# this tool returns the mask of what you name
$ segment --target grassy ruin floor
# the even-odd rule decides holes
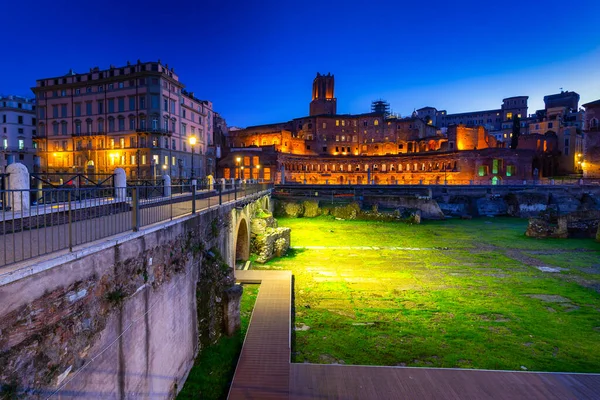
[[[226,399],[234,373],[251,316],[258,293],[260,285],[244,284],[244,290],[241,300],[240,308],[241,320],[241,330],[231,337],[223,337],[214,345],[205,348],[197,358],[183,388],[177,398],[182,399]]]
[[[293,362],[442,367],[515,370],[600,372],[600,243],[585,239],[534,239],[523,236],[528,221],[504,218],[465,220],[428,221],[420,225],[386,222],[333,220],[330,216],[311,219],[280,219],[278,224],[292,228],[292,250],[288,256],[270,262],[261,268],[292,270],[294,275],[295,334],[292,357]]]

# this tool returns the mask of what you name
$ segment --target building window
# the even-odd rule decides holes
[[[23,124],[23,116],[18,116],[18,124]]]
[[[486,176],[487,174],[487,166],[479,166],[478,171],[478,176]]]
[[[507,120],[512,120],[513,116],[512,112],[508,112],[506,115]]]
[[[494,174],[498,174],[500,169],[501,169],[501,160],[497,159],[493,159],[492,172]]]
[[[506,175],[507,177],[514,176],[515,174],[515,166],[513,165],[508,165],[506,168]]]
[[[118,130],[120,131],[124,131],[125,129],[125,119],[123,118],[119,118],[118,121]]]
[[[374,121],[374,125],[377,126],[379,125],[379,122],[376,118]]]
[[[22,139],[18,139],[18,146],[19,150],[23,150],[24,148],[24,140]]]
[[[327,125],[324,121],[322,124],[322,128],[325,129],[326,129]]]

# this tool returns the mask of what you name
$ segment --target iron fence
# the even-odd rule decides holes
[[[215,207],[262,192],[271,188],[268,184],[230,185],[199,188],[189,184],[190,191],[180,187],[185,185],[170,185],[162,195],[146,197],[141,196],[148,186],[130,186],[126,188],[103,187],[87,188],[51,188],[20,190],[0,190],[0,198],[4,199],[0,211],[0,267],[63,250],[73,251],[73,247],[139,228]],[[33,192],[41,192],[43,198],[55,200],[47,203],[31,201]]]

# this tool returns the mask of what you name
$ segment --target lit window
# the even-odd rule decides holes
[[[336,126],[339,126],[340,122],[339,120],[336,120]]]
[[[379,121],[377,120],[378,119],[374,120],[374,125],[377,126],[379,125]]]
[[[507,120],[511,120],[513,117],[513,116],[512,112],[508,112],[506,115]]]

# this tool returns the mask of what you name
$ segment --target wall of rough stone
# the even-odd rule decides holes
[[[375,206],[384,209],[419,210],[423,218],[428,219],[440,218],[442,213],[446,216],[499,216],[506,215],[525,218],[549,211],[564,215],[575,211],[600,210],[600,186],[594,186],[476,186],[461,186],[441,185],[433,186],[415,185],[396,187],[379,186],[375,185],[354,187],[340,185],[322,186],[289,185],[278,189],[273,196],[277,205],[276,216],[296,217],[321,215],[329,203],[333,207],[357,202],[364,211]],[[318,209],[310,208],[312,203],[320,205]],[[306,215],[307,209],[310,215]]]
[[[103,242],[76,253],[41,262],[36,267],[38,271],[0,286],[0,397],[16,395],[34,398],[46,398],[52,394],[72,398],[106,397],[113,398],[128,398],[173,397],[182,386],[197,353],[202,346],[216,341],[224,332],[240,322],[233,316],[227,316],[228,311],[237,309],[226,301],[239,299],[231,289],[235,283],[230,262],[233,245],[233,205],[121,236],[111,242]],[[268,200],[260,199],[261,206],[268,206]],[[244,209],[254,208],[250,202]]]

